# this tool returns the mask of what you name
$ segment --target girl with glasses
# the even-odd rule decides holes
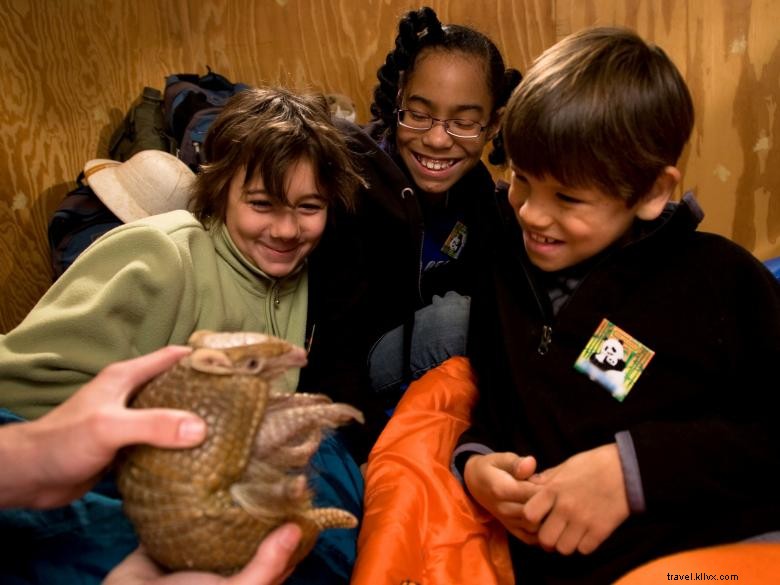
[[[352,129],[353,147],[368,154],[359,160],[370,187],[358,199],[365,259],[363,272],[372,282],[369,320],[373,336],[369,362],[371,385],[385,408],[393,408],[406,384],[453,355],[463,355],[468,324],[472,266],[479,237],[474,231],[473,218],[478,200],[493,196],[496,185],[481,159],[488,142],[494,142],[490,159],[495,165],[505,161],[499,133],[501,114],[510,94],[521,78],[519,71],[507,69],[495,44],[486,35],[466,26],[442,24],[433,9],[423,8],[406,13],[400,20],[394,47],[377,73],[378,80],[371,109],[373,119],[363,134]]]

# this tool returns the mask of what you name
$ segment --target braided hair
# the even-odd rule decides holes
[[[480,58],[486,63],[487,86],[493,100],[492,114],[506,104],[513,90],[523,78],[517,69],[505,68],[503,59],[496,45],[485,35],[469,27],[458,25],[442,25],[433,9],[424,7],[414,11],[409,11],[400,19],[394,49],[388,53],[385,62],[377,72],[378,83],[375,87],[371,107],[373,137],[394,147],[397,127],[396,111],[398,98],[405,82],[413,71],[418,57],[423,50],[429,48],[451,52],[460,52]],[[493,140],[493,148],[488,160],[493,164],[503,164],[506,160],[501,132]]]

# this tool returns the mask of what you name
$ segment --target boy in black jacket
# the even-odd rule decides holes
[[[722,237],[694,231],[702,216],[692,196],[670,204],[681,177],[676,165],[693,125],[693,103],[682,77],[665,53],[626,30],[600,27],[569,36],[540,56],[507,105],[504,135],[513,170],[508,200],[499,196],[485,215],[484,275],[472,302],[469,353],[481,393],[471,427],[461,438],[453,460],[473,498],[507,526],[516,578],[523,583],[608,583],[646,560],[675,551],[757,536],[780,529],[776,491],[779,472],[777,365],[780,361],[780,287],[767,270],[746,251]]]

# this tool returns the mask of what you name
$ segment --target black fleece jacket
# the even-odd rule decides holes
[[[634,442],[647,512],[629,517],[593,554],[563,557],[509,538],[517,577],[525,583],[607,583],[648,559],[679,550],[738,539],[780,528],[780,508],[776,494],[780,470],[778,367],[780,360],[780,286],[765,267],[742,248],[720,236],[694,231],[698,223],[695,202],[687,198],[651,225],[640,226],[643,235],[599,258],[555,317],[545,289],[539,285],[524,250],[521,233],[504,194],[500,193],[483,211],[484,248],[480,252],[483,270],[472,303],[469,355],[477,376],[480,398],[473,414],[473,426],[460,438],[460,444],[481,443],[495,450],[535,455],[539,471],[558,464],[577,453],[615,441],[615,433],[628,430]],[[572,366],[604,317],[656,352],[623,403]]]
[[[339,209],[329,210],[329,223],[322,240],[310,257],[309,331],[312,342],[309,364],[302,372],[300,389],[324,392],[336,400],[348,402],[363,410],[366,417],[366,425],[352,425],[345,431],[353,456],[363,461],[387,421],[381,398],[373,394],[368,383],[366,362],[370,349],[382,334],[410,320],[417,309],[431,302],[431,296],[452,290],[468,295],[473,290],[476,240],[471,231],[463,252],[457,260],[421,274],[421,251],[424,229],[423,209],[414,185],[404,170],[405,166],[387,153],[361,128],[344,120],[334,120],[344,134],[367,186],[357,192],[357,213],[346,213]],[[488,169],[480,162],[449,191],[449,204],[460,209],[470,230],[480,207],[493,196],[494,184]]]

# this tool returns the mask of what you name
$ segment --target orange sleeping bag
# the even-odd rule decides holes
[[[369,456],[366,478],[364,513],[358,544],[358,557],[350,583],[368,585],[414,583],[421,585],[468,583],[484,585],[510,585],[514,581],[504,528],[470,499],[450,470],[450,458],[460,434],[467,428],[471,410],[476,398],[476,389],[468,360],[462,357],[452,358],[411,384]]]
[[[370,455],[366,477],[363,520],[358,542],[358,555],[351,582],[360,585],[442,585],[459,584],[506,585],[515,583],[504,528],[471,500],[450,471],[450,458],[459,435],[466,429],[477,392],[468,359],[456,356],[433,369],[409,387]],[[697,549],[659,558],[636,569],[619,580],[619,585],[649,585],[669,580],[668,572],[684,577],[700,572],[734,575],[751,583],[774,583],[780,572],[780,544],[737,543],[729,545]]]

